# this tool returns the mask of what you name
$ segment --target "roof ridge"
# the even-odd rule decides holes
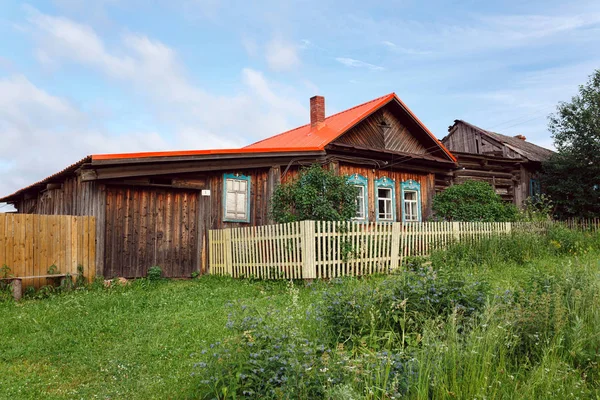
[[[516,136],[503,134],[504,133],[500,133],[493,131],[484,129],[478,126],[463,120],[458,120],[479,130],[487,134],[492,134],[511,139],[517,138],[518,139]],[[529,141],[521,139],[524,143],[526,143],[542,148],[544,148],[543,147]]]
[[[333,114],[326,117],[325,122],[328,119],[353,110],[371,103],[383,100],[385,97],[395,96],[395,91],[371,100],[365,102],[352,107]],[[246,148],[263,142],[270,139],[289,133],[302,128],[306,127],[311,124],[309,123],[302,125],[297,127],[265,138],[247,145],[241,148]]]

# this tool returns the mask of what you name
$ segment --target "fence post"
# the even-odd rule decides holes
[[[232,240],[231,229],[229,228],[224,230],[223,245],[224,256],[225,270],[229,276],[233,276],[233,267],[232,262],[233,264],[232,250],[233,252]]]
[[[391,257],[390,268],[392,271],[398,268],[399,264],[400,250],[401,228],[401,222],[393,222],[392,225],[391,250]]]
[[[512,222],[506,222],[505,231],[507,235],[510,235],[512,231]]]
[[[453,237],[456,242],[459,242],[460,240],[460,229],[459,222],[452,222]]]
[[[301,248],[302,266],[302,278],[306,280],[311,280],[316,278],[315,244],[315,221],[301,221],[300,224]]]

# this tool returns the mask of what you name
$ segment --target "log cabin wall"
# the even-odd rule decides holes
[[[524,179],[528,179],[522,175],[524,170],[522,164],[526,161],[522,159],[512,159],[496,157],[454,152],[458,159],[459,167],[454,173],[453,184],[459,184],[471,180],[486,182],[493,186],[495,190],[505,201],[520,205],[525,198],[523,197]]]

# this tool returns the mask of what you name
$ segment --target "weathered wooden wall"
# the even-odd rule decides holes
[[[268,168],[252,169],[253,170],[236,169],[212,174],[208,176],[211,193],[211,207],[212,211],[210,229],[214,229],[241,226],[258,226],[267,224],[269,220],[270,197],[275,185],[274,181],[279,179],[279,175]],[[223,173],[239,173],[250,177],[251,182],[250,189],[251,193],[250,198],[250,223],[223,222]],[[280,166],[276,166],[272,169],[278,170]]]
[[[104,218],[106,199],[105,188],[103,184],[92,181],[83,183],[78,176],[67,177],[61,184],[53,183],[48,185],[46,190],[38,193],[36,197],[26,198],[14,205],[19,213],[30,214],[57,215],[88,216],[96,216],[96,235],[97,241],[95,255],[96,275],[103,275],[104,249]]]
[[[400,184],[405,181],[411,179],[420,183],[421,187],[421,198],[422,216],[424,220],[431,215],[432,198],[435,193],[435,179],[434,174],[421,174],[405,172],[397,170],[380,170],[359,166],[355,166],[347,164],[340,164],[340,173],[346,175],[360,174],[366,177],[368,181],[368,201],[369,221],[375,221],[375,210],[374,181],[385,176],[395,181],[396,203],[396,211],[397,219],[400,221],[402,217],[402,203],[400,197]]]
[[[508,158],[521,158],[521,155],[504,145],[492,139],[473,128],[462,123],[455,125],[451,132],[441,142],[452,152],[461,152],[475,154],[482,154],[493,155]]]
[[[346,144],[356,146],[372,149],[383,149],[393,151],[415,154],[425,154],[429,151],[416,136],[414,132],[410,132],[408,129],[389,108],[383,108],[367,118],[361,123],[339,138],[334,143]]]
[[[457,157],[460,168],[454,172],[454,183],[459,184],[471,180],[487,182],[493,186],[495,190],[505,201],[509,201],[520,205],[524,199],[522,196],[522,163],[518,160],[498,157],[459,153],[454,153]]]
[[[165,277],[188,277],[195,271],[200,271],[202,261],[198,237],[199,211],[199,191],[173,190],[165,190],[153,188],[108,187],[106,200],[105,245],[105,263],[104,276],[109,279],[118,276],[130,278],[146,276],[148,268],[160,265]]]
[[[6,265],[10,270],[7,275],[16,277],[48,275],[49,266],[55,265],[61,274],[68,273],[74,275],[78,273],[77,266],[83,266],[83,273],[88,281],[92,281],[95,275],[95,217],[81,217],[49,215],[17,214],[0,214],[0,267]],[[23,279],[23,285],[39,287],[50,283],[45,278]]]

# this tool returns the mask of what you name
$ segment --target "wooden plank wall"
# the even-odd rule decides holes
[[[463,152],[475,154],[492,154],[498,156],[510,158],[521,158],[520,154],[493,139],[490,139],[487,135],[481,134],[478,130],[459,122],[446,137],[442,139],[442,143],[452,152]]]
[[[262,169],[244,170],[237,170],[225,171],[228,173],[239,173],[250,177],[251,182],[250,213],[250,223],[235,223],[223,221],[223,205],[222,201],[223,195],[223,173],[213,174],[209,176],[210,181],[212,218],[210,227],[213,229],[231,227],[258,226],[267,224],[269,220],[270,198],[273,189],[273,185],[269,183],[269,168],[260,168]],[[271,173],[272,179],[279,179],[279,174]],[[276,170],[280,167],[276,165]]]
[[[10,269],[9,276],[32,276],[47,275],[50,266],[55,265],[60,273],[78,274],[77,265],[83,266],[83,273],[89,283],[94,279],[96,270],[95,261],[95,242],[96,234],[94,217],[82,217],[47,215],[17,214],[0,214],[0,267],[6,264]],[[23,280],[23,285],[39,287],[50,283],[44,278]]]
[[[109,279],[117,276],[129,278],[146,276],[148,268],[160,265],[165,277],[188,277],[195,271],[200,271],[202,261],[198,236],[199,212],[199,192],[187,190],[165,190],[152,188],[108,187],[106,201],[105,264],[104,276]]]
[[[404,125],[400,121],[398,117],[387,107],[376,112],[347,133],[338,138],[334,143],[346,144],[374,149],[383,149],[414,154],[427,154],[432,150],[423,145],[419,139]],[[385,130],[381,125],[383,121],[386,125]]]
[[[420,183],[421,187],[421,196],[422,216],[424,220],[431,215],[431,209],[433,197],[435,194],[435,178],[434,174],[420,174],[401,171],[379,170],[362,166],[354,166],[346,164],[340,164],[340,173],[346,175],[353,175],[356,173],[363,175],[368,179],[368,201],[369,221],[375,221],[375,210],[374,181],[385,176],[395,181],[396,201],[396,211],[397,219],[401,222],[402,210],[402,203],[400,197],[400,184],[405,181],[411,179]]]
[[[106,197],[105,185],[94,182],[82,182],[77,176],[66,178],[63,183],[52,186],[48,189],[39,193],[36,197],[23,200],[16,204],[17,209],[19,213],[30,214],[55,215],[90,216],[96,217],[96,236],[97,240],[95,253],[96,257],[95,264],[97,269],[96,274],[103,275],[104,251],[104,228]]]

